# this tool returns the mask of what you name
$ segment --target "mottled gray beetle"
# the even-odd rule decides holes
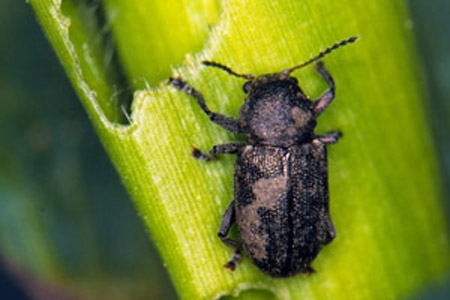
[[[335,95],[334,81],[322,62],[317,62],[316,67],[319,74],[327,81],[329,88],[319,99],[312,101],[301,89],[296,78],[289,76],[292,72],[318,60],[339,47],[355,41],[355,36],[334,45],[307,62],[275,74],[267,74],[256,77],[250,74],[239,74],[224,65],[208,61],[203,62],[204,65],[220,68],[230,74],[248,80],[242,87],[247,97],[239,112],[239,120],[213,112],[207,107],[203,96],[180,78],[170,78],[169,82],[178,89],[194,97],[203,111],[208,115],[211,121],[233,133],[246,134],[248,143],[234,142],[215,146],[206,154],[194,148],[192,155],[198,159],[209,161],[216,158],[220,154],[237,154],[234,177],[234,199],[227,208],[222,219],[218,235],[223,242],[235,251],[233,257],[225,266],[233,271],[241,258],[241,248],[245,250],[253,263],[265,273],[273,277],[288,277],[300,272],[308,274],[314,271],[310,265],[322,247],[331,242],[336,235],[329,213],[328,171],[326,145],[337,143],[341,132],[330,132],[325,135],[314,135],[316,119],[331,103]],[[236,221],[240,235],[241,242],[227,238],[231,225]]]

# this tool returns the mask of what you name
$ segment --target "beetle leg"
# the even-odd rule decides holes
[[[319,61],[320,62],[316,63],[315,67],[318,72],[327,82],[329,86],[329,89],[318,99],[312,104],[314,105],[313,110],[314,112],[316,117],[322,113],[331,103],[333,100],[335,96],[335,86],[334,81],[333,79],[329,73],[325,68],[323,62]]]
[[[325,245],[329,243],[335,238],[337,234],[334,226],[330,217],[328,216],[326,223],[327,227],[327,240],[325,241]]]
[[[227,208],[222,218],[218,234],[219,237],[223,243],[234,250],[233,256],[223,267],[228,268],[233,271],[234,271],[237,265],[242,258],[241,249],[240,243],[227,237],[227,236],[232,225],[235,221],[234,201],[232,201]]]
[[[313,141],[319,142],[323,144],[335,144],[337,143],[339,138],[342,137],[342,133],[339,131],[332,131],[330,132],[329,132],[325,135],[317,135]]]
[[[205,100],[203,96],[200,92],[189,86],[186,82],[179,78],[170,78],[169,83],[179,90],[184,92],[193,97],[194,97],[201,109],[207,114],[211,121],[222,127],[224,129],[233,133],[243,133],[238,120],[232,117],[222,115],[218,113],[212,112],[207,106]]]
[[[216,145],[212,147],[208,154],[204,153],[200,150],[194,147],[193,146],[192,155],[196,159],[208,161],[215,160],[217,159],[219,154],[237,154],[240,150],[241,149],[247,145],[246,143],[238,142],[231,142],[233,143],[222,144]]]

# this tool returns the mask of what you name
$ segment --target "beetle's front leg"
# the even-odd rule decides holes
[[[213,146],[211,150],[207,153],[209,154],[204,153],[200,150],[194,147],[192,151],[192,155],[195,159],[208,161],[215,160],[217,159],[219,154],[237,154],[241,149],[247,145],[246,143],[238,142],[231,142],[233,143],[221,144]]]
[[[235,214],[234,201],[232,201],[227,208],[222,218],[218,234],[219,237],[223,243],[234,250],[234,253],[232,257],[224,266],[224,267],[234,271],[237,265],[242,258],[241,249],[240,243],[227,237],[227,236],[232,225],[235,221]]]
[[[211,121],[222,127],[224,129],[233,133],[243,133],[243,132],[239,124],[239,121],[234,118],[227,116],[222,115],[218,113],[212,112],[207,106],[204,98],[202,94],[198,91],[191,87],[183,80],[179,78],[170,78],[169,83],[179,90],[184,92],[191,96],[193,96],[203,111],[207,114]]]
[[[329,88],[320,98],[315,101],[314,102],[314,106],[313,110],[316,116],[320,115],[331,103],[335,97],[335,87],[334,80],[326,69],[325,70],[324,63],[320,61],[316,63],[315,67],[318,72],[327,82],[329,86]]]
[[[325,135],[316,135],[313,141],[319,142],[323,144],[335,144],[339,141],[337,140],[342,137],[342,133],[339,131],[332,131],[330,132],[329,132]]]

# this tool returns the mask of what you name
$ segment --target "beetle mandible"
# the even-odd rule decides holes
[[[218,234],[222,242],[234,250],[234,256],[224,265],[233,271],[241,259],[243,250],[260,270],[273,277],[288,277],[300,273],[308,274],[314,272],[311,265],[321,248],[331,242],[337,236],[329,214],[328,171],[326,145],[337,143],[341,133],[336,131],[321,135],[315,135],[316,118],[328,107],[335,97],[335,87],[333,79],[320,60],[323,56],[340,47],[358,40],[355,36],[336,44],[304,63],[278,73],[261,75],[257,77],[251,74],[240,74],[221,64],[204,60],[203,65],[219,68],[234,76],[246,79],[243,89],[247,96],[239,112],[239,120],[213,112],[208,108],[203,95],[179,78],[170,78],[169,82],[176,88],[194,97],[198,104],[213,122],[230,132],[247,135],[247,142],[234,142],[213,146],[207,155],[194,147],[192,154],[194,158],[207,161],[214,159],[220,154],[237,154],[234,176],[234,198],[223,215]],[[313,102],[301,89],[295,77],[290,76],[291,72],[317,61],[315,68],[329,85],[329,89],[319,98]],[[230,229],[235,221],[240,235],[240,242],[227,237]]]

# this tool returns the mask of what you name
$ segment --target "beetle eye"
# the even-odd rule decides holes
[[[250,81],[246,82],[243,86],[243,91],[247,94],[250,89],[252,83],[253,82]]]

